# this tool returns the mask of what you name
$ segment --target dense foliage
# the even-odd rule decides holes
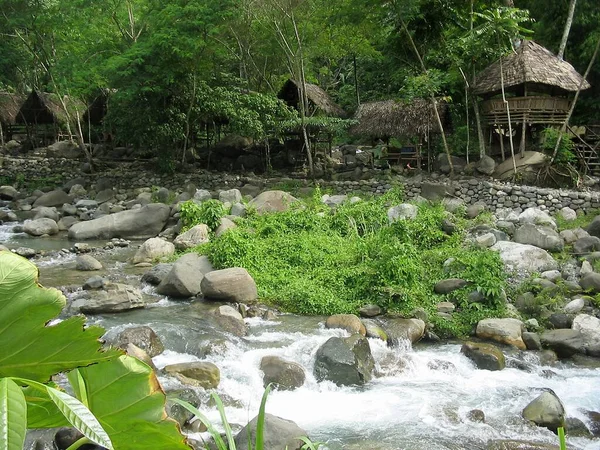
[[[465,335],[480,318],[501,314],[505,275],[498,253],[464,246],[464,231],[467,221],[458,217],[451,218],[459,228],[451,236],[442,231],[442,223],[448,215],[441,205],[420,205],[417,219],[401,220],[390,225],[386,212],[389,206],[400,202],[401,195],[395,190],[386,195],[367,201],[343,204],[333,213],[318,200],[319,192],[312,201],[299,204],[285,212],[261,215],[253,214],[239,221],[238,226],[197,250],[209,255],[214,265],[219,268],[240,266],[246,268],[256,280],[261,299],[292,312],[307,314],[356,313],[358,308],[368,303],[377,304],[390,311],[409,314],[416,308],[423,308],[428,312],[441,335]],[[433,293],[433,286],[437,281],[458,276],[471,282],[469,286],[452,294],[450,299],[458,305],[460,312],[451,320],[436,317],[436,304],[445,298]],[[473,290],[479,290],[487,299],[482,303],[469,303],[466,298]]]

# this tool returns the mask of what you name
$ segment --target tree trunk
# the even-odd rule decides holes
[[[557,57],[558,56],[561,60],[563,57],[572,24],[577,1],[578,0],[570,0],[568,13],[562,38]]]
[[[358,81],[357,74],[357,70],[356,55],[353,55],[353,63],[354,75],[355,93],[356,97],[357,109],[360,105],[360,98]]]
[[[503,71],[502,57],[501,56],[500,61],[501,84],[502,98],[504,103],[506,107],[508,124],[509,134],[509,140],[511,155],[512,160],[513,164],[514,175],[516,175],[517,170],[515,156],[513,140],[512,129],[509,104],[507,100],[505,95],[505,91]]]
[[[5,141],[3,129],[2,124],[0,124],[0,146],[4,147],[5,143]]]

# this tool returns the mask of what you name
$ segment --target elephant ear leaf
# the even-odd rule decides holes
[[[186,450],[190,449],[180,431],[178,424],[167,416],[165,409],[166,399],[154,372],[149,366],[133,357],[123,356],[115,360],[83,368],[77,369],[78,374],[68,374],[71,382],[77,380],[79,398],[83,395],[81,390],[84,386],[88,407],[109,435],[115,448],[122,450],[137,450],[150,447],[154,450]]]
[[[21,388],[12,380],[8,378],[2,378],[0,381],[0,443],[2,443],[2,449],[11,450],[22,450],[25,438],[27,423],[27,407],[24,395]]]
[[[38,283],[38,270],[36,266],[24,258],[7,251],[0,251],[0,349],[0,377],[16,377],[25,378],[44,383],[54,374],[80,367],[116,358],[121,353],[116,350],[102,351],[99,339],[104,331],[99,327],[84,328],[85,317],[73,317],[53,325],[47,323],[56,318],[66,303],[66,299],[59,290],[42,288]]]

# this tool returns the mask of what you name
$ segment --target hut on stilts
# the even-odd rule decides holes
[[[580,89],[586,89],[591,86],[569,63],[559,58],[545,48],[531,40],[523,40],[515,50],[492,64],[477,75],[473,92],[484,99],[480,105],[483,120],[487,126],[490,151],[493,155],[499,147],[503,159],[505,159],[505,138],[514,139],[519,143],[519,151],[523,155],[529,142],[535,139],[545,127],[560,127],[567,118],[571,105],[570,94]],[[504,85],[506,104],[501,96],[502,86]],[[514,134],[509,136],[509,122]]]
[[[432,148],[431,143],[432,135],[440,133],[432,103],[429,99],[416,98],[408,101],[397,101],[391,100],[371,102],[361,104],[355,114],[354,118],[358,123],[350,129],[351,134],[358,136],[367,136],[375,140],[380,139],[389,144],[390,138],[397,138],[405,144],[398,149],[390,149],[382,156],[392,164],[405,165],[415,168],[421,168],[425,165],[430,171],[432,159]],[[444,123],[448,106],[443,102],[438,102],[437,109]]]

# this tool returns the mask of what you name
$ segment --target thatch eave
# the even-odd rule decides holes
[[[22,105],[25,100],[25,96],[18,94],[11,93],[7,92],[0,92],[0,123],[8,125],[15,125],[19,111]]]
[[[62,99],[66,106],[68,113],[65,110],[60,99],[57,94],[49,93],[38,91],[32,91],[22,105],[17,118],[17,123],[40,124],[55,124],[59,126],[64,126],[68,123],[73,126],[77,120],[77,115],[81,119],[86,109],[85,103],[73,97],[65,96]]]
[[[306,92],[309,102],[317,109],[323,112],[325,115],[342,118],[346,118],[347,114],[340,106],[336,104],[324,90],[315,84],[306,83]],[[299,101],[298,90],[299,82],[289,78],[284,84],[278,94],[278,98],[283,100],[291,107],[298,109]]]

